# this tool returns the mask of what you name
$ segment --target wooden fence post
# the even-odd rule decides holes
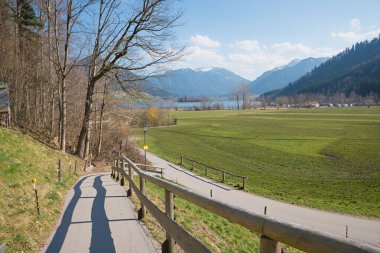
[[[243,184],[242,189],[245,190],[246,184],[246,177],[244,177],[242,178]]]
[[[181,160],[180,165],[183,165],[183,156],[181,154]]]
[[[165,212],[167,216],[173,220],[174,220],[174,194],[171,192],[167,190],[165,190]],[[173,253],[174,251],[174,241],[168,233],[166,233],[166,239],[163,244],[162,247],[162,253]]]
[[[139,209],[138,214],[138,219],[143,219],[145,216],[145,207],[142,201],[140,201],[141,208]],[[140,190],[141,194],[145,195],[145,179],[140,176],[139,175],[140,186]]]
[[[278,241],[272,240],[272,239],[265,236],[266,235],[261,235],[260,240],[260,253],[281,253],[281,245]]]
[[[128,174],[131,180],[132,181],[133,181],[133,177],[131,165],[128,163]],[[127,196],[130,197],[132,196],[132,187],[131,183],[129,183],[129,187],[127,191]]]
[[[222,182],[225,182],[225,173],[226,172],[222,171]]]
[[[125,162],[123,158],[121,158],[121,167],[124,173],[125,169]],[[120,185],[123,186],[125,185],[124,177],[123,174],[121,176]]]
[[[116,177],[116,173],[115,169],[113,169],[111,175],[111,176],[114,180]],[[113,166],[114,167],[116,167],[117,163],[115,159]]]

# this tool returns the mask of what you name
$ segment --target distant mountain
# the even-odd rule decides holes
[[[301,60],[295,59],[288,64],[280,67],[275,68],[269,71],[265,72],[259,77],[253,81],[249,85],[249,89],[251,93],[256,94],[261,94],[272,90],[279,89],[284,87],[291,82],[296,80],[305,74],[309,72],[317,66],[326,61],[329,58],[309,58]]]
[[[155,97],[168,98],[172,98],[176,97],[174,94],[153,85],[151,83],[135,74],[130,71],[124,70],[123,70],[119,72],[118,77],[119,75],[119,80],[135,80],[133,81],[129,81],[123,82],[122,87],[121,86],[115,77],[111,82],[111,89],[117,91],[123,91],[123,88],[127,90],[129,89],[131,91],[138,92],[142,92],[150,95]]]
[[[232,89],[242,83],[248,83],[249,81],[228,70],[221,68],[202,68],[194,70],[188,68],[186,69],[181,69],[168,71],[162,76],[156,76],[148,78],[148,81],[156,87],[177,95],[184,96],[213,96],[228,95]]]
[[[305,75],[296,81],[289,84],[285,88],[266,93],[263,95],[274,97],[283,96],[287,96],[306,93],[321,94],[330,96],[342,92],[349,96],[352,91],[361,96],[365,96],[374,93],[380,95],[380,36],[370,41],[358,43],[340,53],[322,64],[311,72]]]

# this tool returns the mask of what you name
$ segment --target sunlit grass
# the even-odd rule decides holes
[[[6,244],[8,249],[7,252],[39,252],[51,232],[59,217],[65,194],[78,178],[78,174],[74,174],[75,157],[60,152],[49,148],[27,136],[12,130],[0,128],[0,244]],[[41,217],[37,216],[34,193],[31,180],[36,177]],[[62,171],[62,180],[58,183],[57,174],[58,159],[62,159],[63,170]],[[83,163],[78,162],[79,166]]]
[[[152,128],[148,129],[147,140],[151,151],[171,161],[178,163],[181,154],[207,164],[237,173],[248,177],[247,189],[254,193],[291,203],[350,214],[376,217],[380,217],[380,107],[371,108],[337,108],[315,109],[233,111],[212,111],[190,112],[180,111],[172,113],[178,120],[178,126]],[[242,184],[240,180],[227,177],[227,181],[233,185]]]

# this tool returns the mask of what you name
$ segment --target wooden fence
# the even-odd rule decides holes
[[[112,168],[111,176],[123,185],[126,178],[129,183],[129,188],[127,192],[127,196],[132,196],[133,191],[139,199],[141,207],[138,212],[139,219],[144,218],[147,209],[163,228],[166,232],[166,239],[162,246],[162,252],[167,253],[172,253],[175,241],[186,253],[196,253],[211,252],[208,248],[187,231],[174,221],[174,194],[179,197],[184,199],[209,211],[227,219],[231,222],[245,227],[261,235],[260,242],[260,253],[281,253],[281,242],[303,251],[314,253],[380,253],[380,248],[375,247],[331,234],[302,226],[245,210],[201,195],[181,186],[148,174],[139,168],[130,160],[124,155],[116,160]],[[145,196],[145,180],[157,185],[165,190],[165,213],[156,206]],[[133,173],[138,174],[140,187],[138,188],[133,181]]]
[[[220,181],[223,182],[225,182],[225,176],[226,174],[231,176],[233,177],[240,178],[242,181],[242,189],[245,190],[247,178],[248,177],[244,176],[238,175],[230,172],[204,164],[192,159],[186,157],[182,155],[181,154],[181,158],[180,165],[183,165],[185,160],[189,161],[191,164],[191,170],[194,170],[196,164],[200,165],[200,166],[204,167],[205,171],[205,176],[208,176],[208,170],[213,170],[221,173],[221,177]]]

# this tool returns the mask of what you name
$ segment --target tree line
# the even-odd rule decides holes
[[[100,154],[105,131],[114,132],[114,127],[128,123],[118,113],[115,99],[109,86],[117,84],[129,95],[135,95],[135,91],[130,89],[130,83],[141,80],[159,71],[162,65],[175,60],[181,56],[181,49],[176,46],[174,29],[179,23],[182,12],[173,8],[171,0],[142,0],[132,2],[121,0],[3,0],[0,4],[0,81],[8,83],[10,97],[11,115],[13,124],[56,146],[65,151],[70,151],[81,157],[86,157],[93,153]],[[133,71],[134,75],[124,75],[126,74]]]

